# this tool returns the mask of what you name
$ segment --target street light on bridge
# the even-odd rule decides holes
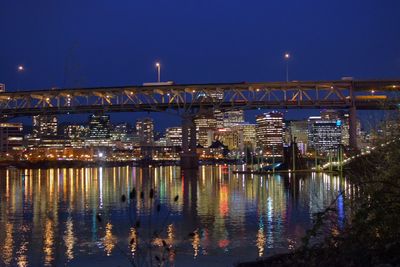
[[[290,55],[287,51],[284,55],[284,58],[286,62],[286,82],[289,82],[289,67],[288,63],[289,64]]]
[[[21,78],[20,76],[23,75],[19,73],[23,73],[25,71],[25,67],[22,65],[18,65],[17,68],[17,90],[18,92],[20,88]]]
[[[158,77],[157,82],[160,83],[160,78],[161,66],[159,62],[156,62],[155,67],[156,65],[157,71],[157,79]]]

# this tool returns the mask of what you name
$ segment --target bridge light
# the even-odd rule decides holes
[[[46,98],[46,101],[49,101],[50,99],[51,98]]]
[[[371,91],[371,95],[374,95],[375,92],[376,91],[372,89]]]

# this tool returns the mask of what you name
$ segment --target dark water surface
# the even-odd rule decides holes
[[[321,174],[297,175],[251,176],[232,174],[233,166],[201,166],[198,173],[181,173],[179,166],[144,169],[132,167],[31,170],[0,170],[0,266],[129,266],[132,257],[139,266],[156,265],[155,254],[165,258],[165,263],[171,266],[230,266],[240,261],[248,261],[293,249],[299,245],[300,239],[312,221],[312,213],[319,211],[331,203],[339,191],[347,187],[346,181],[340,177]],[[136,198],[130,199],[129,194],[134,187],[138,192]],[[150,188],[155,188],[155,198],[149,199]],[[337,208],[343,212],[343,201],[339,199]],[[127,201],[121,202],[121,195],[127,195]],[[145,199],[139,198],[142,190]],[[152,263],[147,257],[152,253]],[[156,211],[159,203],[160,211]],[[136,227],[137,220],[141,224]]]

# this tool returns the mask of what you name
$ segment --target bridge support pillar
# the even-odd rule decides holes
[[[350,147],[354,150],[356,150],[358,149],[357,142],[357,121],[356,108],[354,105],[348,110],[350,111],[349,118],[349,143]]]
[[[180,159],[182,169],[198,169],[199,164],[198,163],[198,157],[196,151],[196,128],[193,120],[193,116],[188,115],[184,115],[182,122],[182,146],[181,161]]]

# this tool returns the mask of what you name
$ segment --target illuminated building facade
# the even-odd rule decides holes
[[[342,124],[341,120],[329,119],[325,118],[325,119],[320,116],[313,116],[308,118],[309,140],[309,147],[315,150],[319,153],[326,153],[330,151],[335,151],[339,146],[342,142],[341,138],[342,132]]]
[[[307,152],[308,140],[308,122],[304,120],[300,120],[302,121],[292,121],[288,122],[288,126],[289,136],[287,142],[289,145],[293,139],[293,141],[295,140],[299,149],[303,155]]]
[[[138,120],[136,123],[136,132],[138,136],[140,145],[143,146],[153,146],[154,144],[154,123],[152,119],[150,118],[143,118],[145,119]]]
[[[257,147],[261,149],[264,155],[269,156],[283,156],[283,114],[279,112],[269,112],[256,116],[256,127]]]
[[[84,143],[88,146],[110,146],[112,145],[111,138],[111,130],[110,119],[109,115],[99,114],[94,114],[89,117],[89,126],[88,135]]]
[[[180,127],[170,127],[166,129],[166,141],[168,146],[182,146],[182,128]]]
[[[255,124],[251,124],[245,123],[246,124],[241,124],[235,127],[242,131],[243,140],[243,147],[246,148],[250,148],[250,150],[254,150],[255,149],[257,144],[256,141],[256,126]]]
[[[242,145],[243,143],[243,132],[239,130],[235,130],[230,128],[221,128],[214,132],[214,140],[218,140],[219,141],[223,144],[228,147],[229,150],[234,150],[243,149]]]
[[[122,123],[120,124],[114,125],[110,134],[111,134],[111,139],[114,141],[125,141],[128,135],[129,127],[130,126],[126,123]]]
[[[212,144],[213,138],[213,134],[217,127],[217,120],[212,116],[202,115],[198,117],[197,117],[194,121],[196,127],[197,137],[197,143],[203,147],[208,147]]]
[[[33,137],[36,138],[54,137],[57,136],[58,132],[58,121],[56,116],[35,115],[37,116],[33,116]]]
[[[21,123],[0,123],[0,151],[4,153],[10,153],[22,150],[23,148],[23,124]]]

